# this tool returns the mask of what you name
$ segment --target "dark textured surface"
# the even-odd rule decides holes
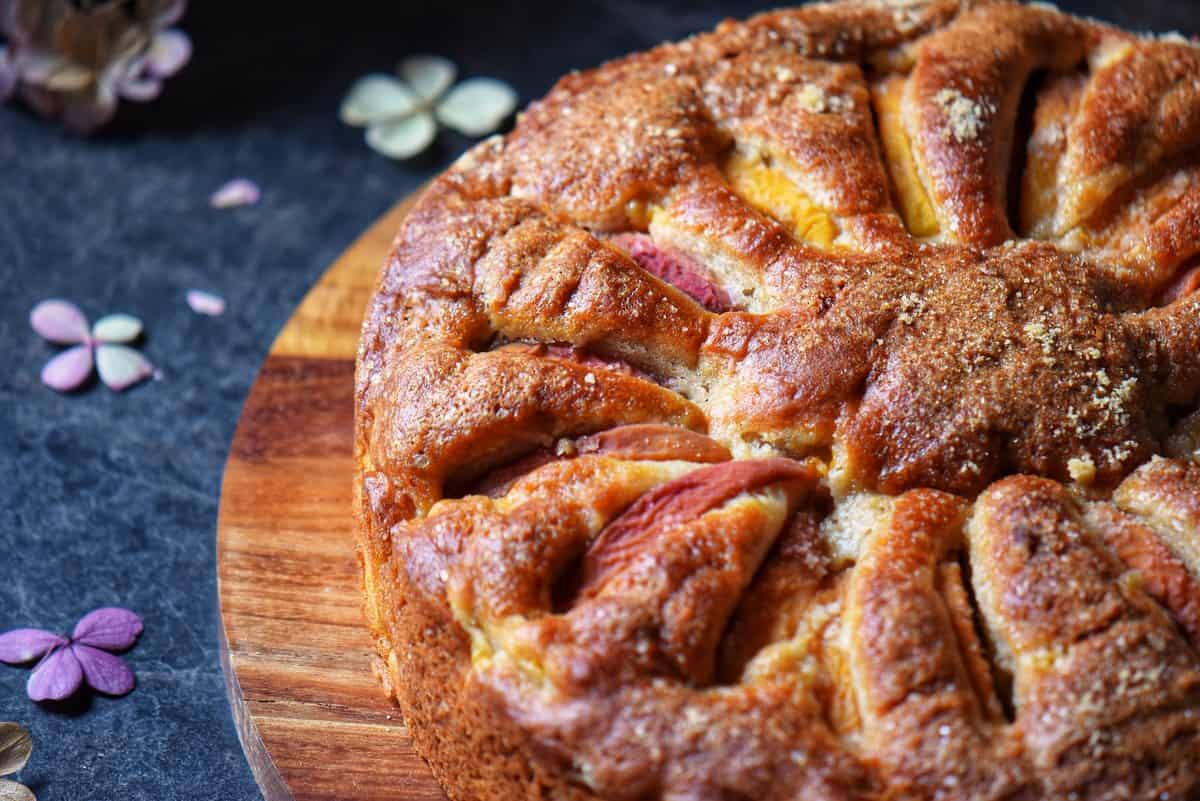
[[[276,331],[320,272],[379,214],[438,170],[467,144],[448,136],[416,163],[396,164],[375,155],[336,116],[337,103],[352,79],[412,52],[441,52],[458,62],[464,74],[488,74],[511,81],[526,101],[544,93],[558,74],[710,26],[723,15],[743,15],[767,3],[657,3],[611,0],[589,4],[531,3],[471,10],[447,2],[437,13],[362,3],[292,5],[288,13],[245,12],[246,4],[199,2],[183,23],[196,43],[195,59],[152,106],[127,108],[112,128],[90,142],[75,139],[15,108],[0,109],[0,336],[6,363],[0,384],[0,628],[30,625],[68,631],[80,615],[101,604],[127,605],[146,617],[146,633],[128,657],[140,686],[124,699],[99,698],[62,707],[37,706],[23,695],[28,670],[0,666],[0,720],[19,720],[35,734],[34,758],[21,776],[42,801],[100,799],[253,799],[259,797],[233,731],[217,657],[214,534],[222,465],[244,396]],[[58,396],[37,382],[42,364],[56,351],[28,330],[28,309],[53,295],[73,299],[93,318],[112,311],[136,313],[148,326],[144,350],[164,376],[121,396],[95,384],[72,396]],[[1191,2],[1066,2],[1062,6],[1140,29],[1197,31],[1200,12]],[[209,209],[206,197],[221,182],[239,174],[257,179],[265,192],[258,206],[222,211]],[[223,318],[197,317],[182,301],[191,286],[226,295],[231,308]]]

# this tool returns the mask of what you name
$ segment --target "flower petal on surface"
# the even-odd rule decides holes
[[[36,666],[27,683],[27,694],[33,701],[61,700],[70,696],[78,689],[83,679],[82,669],[71,646],[64,646],[53,651]]]
[[[154,371],[153,365],[139,352],[123,345],[104,343],[96,348],[96,366],[102,382],[115,391],[122,391],[152,375]]]
[[[186,301],[190,308],[197,313],[212,316],[218,316],[224,313],[226,306],[224,299],[212,293],[193,289],[186,292]]]
[[[126,343],[136,340],[143,330],[143,324],[139,319],[130,315],[117,313],[105,316],[95,323],[92,330],[92,337],[99,341],[113,343]]]
[[[54,647],[66,643],[65,639],[51,632],[38,629],[25,628],[12,630],[0,635],[0,662],[11,664],[21,664],[40,657]]]
[[[227,182],[212,194],[210,198],[210,205],[215,208],[227,208],[257,203],[261,194],[259,186],[254,182],[245,178],[236,178]]]
[[[143,630],[143,621],[137,614],[127,609],[112,607],[104,607],[90,612],[77,622],[71,638],[77,643],[110,650],[121,650],[131,647]]]
[[[370,126],[367,131],[366,138],[367,143],[371,148],[388,157],[401,159],[414,156],[429,146],[436,134],[436,123],[431,114],[420,112],[401,120],[377,123]]]
[[[28,731],[17,723],[9,722],[0,722],[0,776],[13,774],[21,770],[27,763],[32,751],[32,739]]]
[[[15,90],[18,78],[18,73],[6,47],[0,47],[0,103],[5,102],[11,97]]]
[[[30,789],[24,785],[14,781],[4,780],[0,779],[0,801],[37,801],[36,797]]]
[[[41,336],[48,341],[60,344],[74,344],[86,341],[88,334],[88,320],[78,307],[68,301],[57,299],[50,299],[37,304],[30,313],[30,321],[32,328]]]
[[[430,55],[417,55],[405,59],[399,66],[399,74],[419,96],[427,101],[435,100],[447,91],[454,82],[458,70],[451,61],[442,57]]]
[[[474,78],[465,81],[454,87],[436,107],[437,118],[445,125],[460,133],[470,136],[481,136],[492,132],[516,109],[517,95],[514,89],[501,81],[489,78]]]
[[[155,36],[147,53],[145,65],[151,76],[158,78],[166,78],[176,73],[189,61],[192,53],[192,45],[189,37],[180,30],[165,30]]]
[[[358,80],[350,89],[339,110],[340,119],[348,125],[362,126],[412,114],[420,106],[420,98],[413,90],[392,76],[376,73],[372,73]]]
[[[92,348],[85,344],[73,347],[57,355],[46,364],[41,373],[41,380],[46,386],[61,392],[70,391],[80,386],[91,374],[93,362]]]
[[[135,687],[134,673],[122,659],[103,650],[76,643],[70,646],[76,657],[88,684],[95,690],[110,695],[125,695]]]

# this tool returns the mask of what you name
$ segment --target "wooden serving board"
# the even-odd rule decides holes
[[[218,588],[222,619],[222,659],[230,701],[242,746],[267,801],[444,801],[445,796],[414,750],[398,709],[385,697],[370,668],[371,647],[363,619],[351,518],[354,359],[362,316],[380,267],[413,197],[390,210],[338,259],[303,300],[274,343],[245,404],[225,470],[218,524]]]

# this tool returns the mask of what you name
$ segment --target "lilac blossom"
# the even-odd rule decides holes
[[[130,610],[114,607],[106,607],[92,611],[79,620],[70,637],[39,629],[27,628],[15,629],[0,635],[0,663],[23,664],[39,659],[27,683],[27,693],[33,701],[61,700],[70,697],[85,683],[96,691],[117,696],[127,694],[135,687],[134,673],[123,660],[112,652],[123,651],[133,646],[143,629],[142,619]]]

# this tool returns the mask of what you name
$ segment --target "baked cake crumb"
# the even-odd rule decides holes
[[[986,119],[995,111],[991,103],[980,103],[965,96],[957,89],[947,88],[939,91],[934,99],[946,116],[948,124],[946,136],[952,136],[958,143],[966,143],[976,140],[984,129]]]
[[[1068,472],[1072,480],[1084,487],[1090,486],[1094,480],[1096,473],[1096,466],[1090,455],[1086,454],[1080,457],[1074,457],[1069,460],[1067,464]]]
[[[829,113],[843,113],[853,109],[854,105],[850,98],[842,95],[828,93],[821,87],[810,83],[803,86],[798,95],[798,99],[802,108],[807,111],[820,114]]]
[[[913,324],[925,308],[925,303],[924,299],[921,295],[914,293],[906,293],[900,297],[900,311],[898,318],[901,322],[907,325]]]

